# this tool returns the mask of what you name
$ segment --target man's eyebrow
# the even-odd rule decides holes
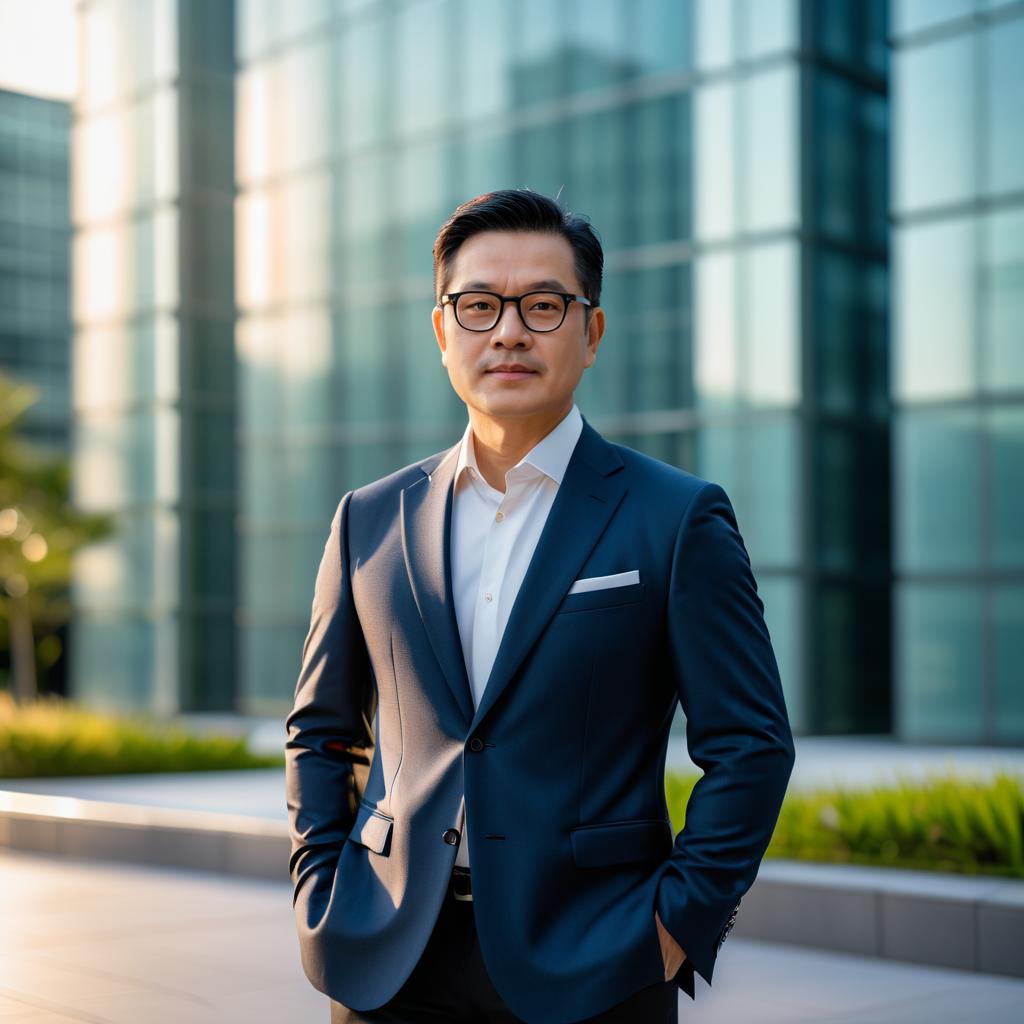
[[[526,287],[525,291],[548,290],[564,293],[571,291],[562,282],[556,279],[545,279],[533,282]],[[479,290],[496,291],[495,286],[487,281],[473,280],[465,284],[459,291]]]

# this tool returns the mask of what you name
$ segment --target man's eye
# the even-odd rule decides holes
[[[493,304],[483,300],[478,300],[469,304],[469,309],[484,310],[488,310],[493,309]]]
[[[532,304],[531,308],[540,311],[546,311],[554,308],[553,304],[544,300],[538,300]]]

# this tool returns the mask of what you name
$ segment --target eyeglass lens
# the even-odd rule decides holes
[[[519,305],[526,327],[532,330],[545,331],[556,329],[564,319],[567,303],[560,294],[534,291],[523,296]],[[458,321],[463,327],[472,330],[489,330],[497,324],[504,306],[498,297],[490,293],[468,292],[457,298],[455,313]]]

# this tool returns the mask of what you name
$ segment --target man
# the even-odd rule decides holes
[[[336,511],[318,574],[293,709],[287,719],[286,774],[294,903],[304,970],[314,986],[330,997],[332,1022],[525,1021],[532,1023],[676,1021],[680,987],[693,999],[695,970],[710,984],[716,957],[771,838],[794,761],[793,741],[763,608],[729,499],[721,486],[603,438],[581,414],[572,397],[584,370],[593,364],[606,325],[600,299],[603,252],[588,222],[527,189],[479,195],[456,209],[435,240],[433,329],[452,385],[467,407],[469,422],[458,444],[343,496]],[[687,804],[685,827],[674,836],[663,793],[666,746],[677,700],[684,708],[689,754],[704,773]],[[354,748],[365,742],[364,703],[369,691],[376,704],[373,759],[354,813],[346,801]]]

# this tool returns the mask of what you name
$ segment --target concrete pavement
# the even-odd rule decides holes
[[[240,879],[196,872],[102,863],[0,850],[0,886],[4,905],[0,921],[0,1020],[7,1024],[138,1024],[272,1024],[329,1021],[328,1001],[304,977],[299,959],[289,883]],[[693,1024],[960,1024],[981,1019],[988,1024],[1017,1024],[1024,1006],[1024,981],[963,971],[890,963],[874,958],[827,953],[730,937],[722,949],[711,988],[698,978],[696,1002],[680,996],[680,1020]]]

